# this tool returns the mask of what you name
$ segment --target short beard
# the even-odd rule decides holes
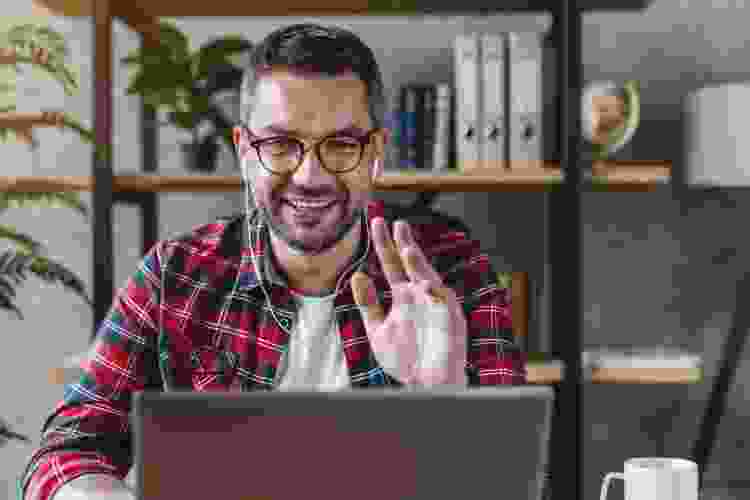
[[[299,240],[293,238],[286,229],[286,228],[274,222],[269,211],[265,206],[259,209],[260,217],[264,220],[270,229],[276,236],[287,244],[291,250],[300,255],[318,255],[324,253],[332,248],[345,238],[349,233],[357,222],[363,218],[364,214],[364,208],[356,208],[346,222],[340,225],[333,238],[324,242],[323,247],[312,247]]]

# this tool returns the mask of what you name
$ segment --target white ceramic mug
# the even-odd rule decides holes
[[[632,458],[624,462],[624,472],[609,473],[605,475],[601,490],[600,500],[606,500],[609,484],[612,479],[624,479],[624,500],[698,500],[698,468],[696,463],[689,460],[677,458]]]

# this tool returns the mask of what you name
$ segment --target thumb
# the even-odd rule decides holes
[[[374,286],[371,279],[364,273],[360,271],[354,273],[350,280],[353,296],[365,323],[365,328],[370,331],[378,326],[385,319],[385,314],[382,306],[378,301]]]

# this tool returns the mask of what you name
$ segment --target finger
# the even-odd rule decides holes
[[[405,282],[407,278],[399,253],[390,235],[384,219],[380,217],[376,217],[372,223],[372,230],[376,253],[383,269],[385,276],[392,288],[399,283]]]
[[[437,286],[430,282],[425,280],[418,283],[417,288],[423,295],[429,297],[432,303],[437,304],[446,304],[450,303],[451,290],[447,287],[443,286]]]
[[[385,318],[385,312],[382,306],[378,301],[376,292],[371,280],[365,273],[358,271],[352,275],[350,282],[355,302],[359,309],[364,321],[366,330],[369,332],[375,331],[383,322]]]
[[[429,281],[436,286],[442,286],[442,280],[440,276],[430,263],[417,243],[409,224],[403,221],[397,221],[394,225],[394,231],[405,271],[409,279],[414,282]]]

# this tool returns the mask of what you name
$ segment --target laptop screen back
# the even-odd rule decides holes
[[[363,390],[338,393],[143,393],[136,400],[136,474],[139,499],[297,500],[301,498],[352,499],[363,500],[464,498],[470,495],[492,495],[506,498],[538,500],[546,457],[552,394],[536,387],[471,390],[452,394],[429,395],[410,392]]]

